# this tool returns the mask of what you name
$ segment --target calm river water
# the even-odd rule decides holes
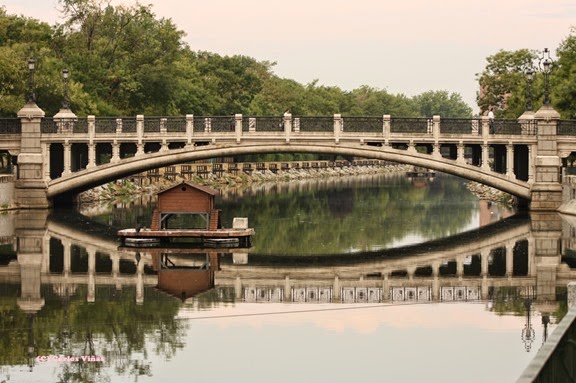
[[[246,217],[257,232],[250,249],[202,249],[185,244],[139,250],[119,246],[115,230],[149,223],[155,202],[145,197],[108,206],[83,207],[81,211],[21,212],[0,215],[0,381],[9,382],[392,382],[515,382],[566,312],[565,283],[576,274],[571,219],[557,215],[519,216],[503,207],[480,201],[466,189],[464,180],[442,174],[432,179],[409,179],[403,176],[370,175],[253,186],[244,190],[223,190],[215,204],[222,209],[222,226],[231,228],[233,217]],[[543,282],[538,236],[542,230],[562,243],[557,253],[543,263],[564,262],[563,272]]]

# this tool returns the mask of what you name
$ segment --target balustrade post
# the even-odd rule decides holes
[[[88,148],[88,159],[87,170],[96,166],[96,144],[94,143],[95,135],[95,116],[90,114],[87,118],[88,132],[89,143]]]
[[[490,135],[490,122],[488,116],[482,116],[481,119],[481,134],[484,139],[488,139]]]
[[[333,127],[335,143],[338,144],[340,138],[340,134],[343,130],[343,120],[341,114],[334,114],[334,123]]]
[[[391,128],[391,116],[389,115],[383,115],[383,129],[384,145],[387,146],[389,145],[390,132]]]
[[[137,150],[135,155],[137,156],[141,156],[145,154],[144,149],[143,136],[144,138],[144,115],[137,115],[136,118],[137,143]]]
[[[192,137],[194,132],[194,128],[193,123],[194,118],[193,114],[187,114],[185,118],[186,118],[186,146],[191,147],[192,145]]]
[[[283,126],[285,134],[286,143],[289,143],[292,129],[292,117],[291,113],[287,112],[285,112],[283,116]]]
[[[235,114],[235,134],[236,142],[239,144],[241,142],[242,136],[242,131],[243,127],[242,125],[243,115],[241,114]]]
[[[436,143],[438,143],[440,134],[440,127],[441,117],[438,115],[434,115],[432,118],[432,132],[435,144]]]

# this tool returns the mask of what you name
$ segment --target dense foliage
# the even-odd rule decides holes
[[[459,95],[445,91],[430,91],[415,97],[408,97],[402,94],[392,95],[385,90],[363,86],[348,92],[337,87],[320,85],[317,80],[304,85],[290,79],[281,78],[273,73],[274,63],[239,55],[223,56],[213,53],[194,50],[183,41],[184,34],[170,19],[156,18],[151,5],[112,6],[108,0],[58,0],[64,23],[52,26],[34,19],[8,14],[5,8],[0,9],[0,116],[14,116],[24,103],[28,87],[28,74],[26,62],[32,56],[37,62],[34,79],[37,104],[50,116],[58,112],[63,96],[62,69],[67,68],[70,72],[68,91],[72,109],[79,116],[91,114],[99,116],[168,115],[228,115],[236,113],[255,115],[279,115],[289,108],[294,115],[387,115],[406,117],[430,116],[438,113],[445,117],[471,117],[472,111]]]
[[[545,82],[541,64],[544,57],[541,51],[523,49],[515,51],[501,51],[487,58],[487,65],[483,72],[477,76],[481,90],[477,98],[478,105],[482,113],[487,112],[490,107],[494,107],[497,118],[518,118],[525,110],[531,99],[534,112],[542,106]],[[576,119],[576,77],[573,75],[576,69],[576,29],[572,28],[570,35],[566,37],[560,45],[551,56],[552,62],[549,80],[549,88],[552,105],[561,115],[565,119]],[[533,80],[529,82],[527,74],[529,68],[534,74]]]

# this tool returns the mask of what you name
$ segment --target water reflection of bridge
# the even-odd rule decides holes
[[[533,298],[546,312],[554,311],[557,290],[576,280],[576,271],[563,262],[560,252],[572,244],[573,228],[554,214],[543,220],[509,220],[446,240],[437,241],[407,248],[352,255],[313,257],[302,258],[265,256],[245,253],[227,253],[215,250],[209,259],[214,276],[212,280],[223,299],[251,302],[344,302],[348,303],[405,302],[442,302],[488,300],[505,291],[505,297],[516,296]],[[58,293],[75,290],[75,286],[87,285],[87,301],[96,301],[96,285],[110,285],[120,289],[124,286],[136,286],[136,302],[144,302],[144,286],[158,286],[159,278],[153,267],[154,257],[160,251],[122,249],[114,239],[97,235],[94,230],[87,231],[74,224],[60,222],[50,219],[41,210],[14,215],[13,233],[4,233],[3,238],[13,238],[14,255],[5,266],[0,266],[0,282],[21,284],[20,308],[35,313],[44,305],[39,286],[49,284]],[[165,250],[173,264],[194,266],[206,251],[197,249],[180,252]],[[562,238],[563,224],[566,237]]]

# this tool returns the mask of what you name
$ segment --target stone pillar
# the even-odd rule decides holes
[[[557,270],[561,262],[561,249],[562,223],[561,219],[556,212],[531,212],[532,237],[534,238],[534,243],[536,286],[536,290],[537,302],[555,300],[556,286]]]
[[[458,145],[457,146],[457,157],[456,162],[460,164],[464,164],[466,163],[465,156],[465,147],[462,141],[459,141]]]
[[[569,310],[574,309],[576,309],[576,282],[570,282],[567,287],[568,293],[568,308]]]
[[[235,130],[236,142],[239,144],[241,142],[242,134],[242,128],[243,130],[242,121],[243,117],[242,114],[235,114]]]
[[[334,114],[334,125],[333,127],[335,144],[339,144],[340,134],[343,130],[343,120],[341,114]],[[286,119],[286,114],[285,117]],[[285,124],[286,126],[286,121]]]
[[[64,176],[67,175],[71,174],[71,144],[66,140],[63,145],[64,153],[64,167],[62,175]]]
[[[486,143],[482,145],[482,152],[481,165],[481,169],[488,171],[490,171],[489,158],[489,145]]]
[[[47,184],[43,167],[44,159],[42,152],[41,139],[41,119],[46,115],[34,102],[26,104],[18,113],[18,116],[21,120],[21,147],[20,152],[17,157],[18,176],[15,182],[14,197],[14,206],[20,208],[48,208],[52,206],[46,195],[47,189]]]
[[[111,163],[114,163],[120,161],[120,143],[118,143],[115,139],[114,142],[112,144],[112,154]]]
[[[514,172],[514,145],[510,142],[506,147],[506,162],[507,166],[506,170],[506,174],[508,178],[515,179],[516,177],[515,173]]]
[[[44,143],[44,161],[43,165],[44,171],[44,178],[46,183],[47,183],[51,180],[50,169],[50,155],[51,145],[50,143],[46,143],[45,145]]]
[[[15,223],[15,235],[17,238],[17,257],[20,268],[21,295],[17,302],[18,306],[25,312],[29,314],[33,314],[39,311],[44,305],[44,300],[41,296],[41,270],[45,253],[44,249],[46,229],[47,210],[28,210],[16,216]]]
[[[537,122],[537,151],[535,161],[535,177],[534,182],[531,187],[532,198],[531,199],[530,210],[537,211],[556,211],[562,202],[562,187],[560,180],[561,159],[558,155],[557,148],[557,123],[560,117],[559,113],[553,109],[550,105],[545,105],[536,112],[534,117]]]
[[[384,146],[388,146],[389,144],[390,133],[391,127],[391,116],[389,115],[383,115],[383,125],[382,129],[383,129],[382,133],[384,138]]]

